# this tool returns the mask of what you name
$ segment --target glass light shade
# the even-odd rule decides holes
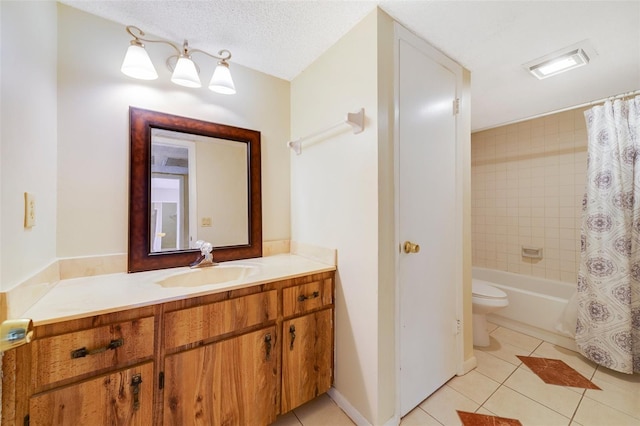
[[[209,89],[215,92],[223,94],[235,94],[236,90],[230,72],[228,64],[225,62],[220,62],[216,68],[209,84]]]
[[[133,78],[145,80],[153,80],[158,78],[158,75],[146,51],[143,46],[136,44],[131,44],[128,49],[121,67],[121,72]]]
[[[177,62],[171,78],[172,82],[179,85],[192,88],[201,87],[201,84],[195,64],[189,57],[184,56],[180,56]]]

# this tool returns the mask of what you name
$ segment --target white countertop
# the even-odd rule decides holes
[[[171,276],[197,270],[184,267],[134,273],[118,273],[62,280],[24,314],[25,318],[31,318],[36,326],[95,315],[108,313],[175,300],[204,295],[322,272],[333,271],[337,267],[292,254],[283,254],[273,256],[251,259],[223,262],[220,266],[251,266],[251,273],[243,278],[218,284],[203,285],[191,287],[162,287],[159,282]]]

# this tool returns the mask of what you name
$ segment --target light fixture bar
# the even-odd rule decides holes
[[[131,42],[124,59],[121,70],[124,74],[137,79],[149,80],[156,79],[158,76],[142,41],[149,43],[163,43],[169,45],[177,52],[169,57],[166,62],[167,66],[172,73],[171,82],[187,87],[201,87],[201,82],[199,76],[199,69],[190,56],[194,53],[202,53],[219,61],[209,84],[209,89],[215,92],[223,94],[235,94],[236,90],[230,73],[228,61],[231,57],[231,51],[224,49],[219,51],[217,56],[199,49],[190,49],[187,40],[183,41],[182,49],[172,42],[162,39],[146,39],[143,31],[134,26],[127,26],[126,31],[134,38]]]
[[[547,58],[541,62],[531,65],[525,65],[532,74],[539,79],[543,79],[552,76],[580,67],[588,64],[590,59],[586,53],[581,47],[550,58]]]

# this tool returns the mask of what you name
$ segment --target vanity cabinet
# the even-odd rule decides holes
[[[278,378],[277,371],[276,334],[275,326],[270,327],[187,351],[166,356],[164,367],[164,425],[186,425],[191,424],[214,425],[266,425],[274,422],[278,413],[277,396]]]
[[[333,374],[333,279],[323,279],[283,289],[283,308],[284,320],[282,326],[283,345],[282,350],[282,386],[281,409],[282,413],[290,411],[328,390],[332,384]]]
[[[333,381],[333,353],[334,271],[253,285],[248,287],[180,299],[154,305],[45,325],[35,325],[33,343],[6,352],[3,359],[2,424],[57,425],[267,425],[283,414],[327,391]]]

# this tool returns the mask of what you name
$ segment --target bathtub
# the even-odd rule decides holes
[[[575,293],[576,285],[564,282],[551,280],[496,270],[474,267],[472,272],[473,278],[487,281],[507,294],[509,301],[509,306],[486,316],[488,321],[547,341],[571,350],[576,350],[574,338],[559,331],[558,326],[566,323],[565,316],[565,310],[571,297]]]

